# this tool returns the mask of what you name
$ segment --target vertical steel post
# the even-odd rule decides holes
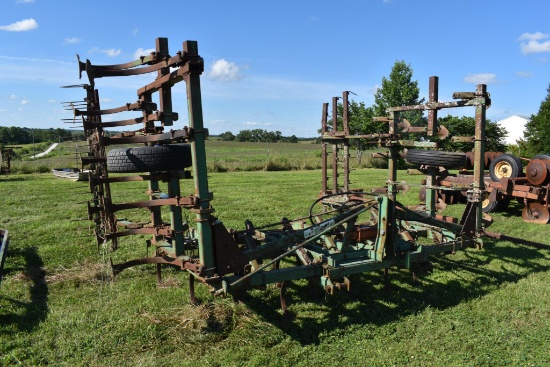
[[[324,139],[327,129],[328,103],[323,103],[322,114],[321,124],[322,126],[321,130],[322,148],[321,156],[322,160],[322,195],[327,195],[327,179],[328,181],[327,174],[327,143]]]
[[[350,160],[349,151],[349,126],[349,105],[348,101],[349,91],[343,91],[343,116],[342,116],[344,135],[345,135],[343,143],[343,160],[344,158],[343,166],[344,176],[343,189],[344,193],[349,191],[349,175],[350,169],[349,158]]]
[[[482,193],[485,188],[484,175],[484,164],[485,146],[486,110],[487,96],[486,85],[482,84],[478,84],[476,87],[476,96],[480,101],[482,103],[476,103],[475,123],[474,162],[473,201],[476,211],[476,231],[477,233],[481,232],[483,224],[482,201]]]
[[[160,110],[162,113],[162,126],[172,126],[173,124],[172,94],[170,85],[163,85],[158,89],[159,97]],[[158,52],[163,56],[169,56],[168,47],[168,42],[167,38],[157,38],[156,43],[157,52]],[[163,68],[158,71],[158,77],[166,75],[170,73],[170,68]]]
[[[389,118],[389,133],[391,136],[389,144],[390,154],[390,158],[388,163],[389,177],[387,186],[388,198],[386,206],[381,205],[380,210],[384,210],[379,215],[379,217],[387,222],[378,224],[384,229],[379,229],[379,231],[384,231],[384,235],[380,232],[379,235],[383,244],[384,257],[394,257],[394,232],[397,232],[397,228],[394,224],[395,220],[394,216],[397,191],[397,160],[399,156],[399,152],[400,146],[397,140],[397,134],[399,119],[399,113],[391,110]],[[382,251],[379,247],[378,252]],[[383,254],[379,253],[379,257]]]
[[[199,258],[200,262],[205,268],[205,276],[213,276],[215,272],[214,249],[213,234],[211,224],[211,216],[210,197],[208,189],[208,184],[205,143],[207,132],[204,128],[202,109],[202,102],[200,90],[200,76],[204,70],[204,62],[198,53],[198,46],[196,41],[185,41],[183,45],[184,52],[187,53],[189,60],[187,64],[188,72],[184,77],[186,84],[189,119],[190,126],[193,130],[194,135],[191,143],[193,166],[193,175],[195,190],[195,194],[198,198],[199,202],[199,208],[193,210],[196,214],[198,240],[199,248]]]
[[[333,141],[332,148],[332,184],[333,188],[332,189],[332,193],[336,193],[339,191],[338,188],[338,145]],[[334,135],[338,130],[338,116],[337,105],[338,97],[332,97],[332,131]]]
[[[162,216],[160,207],[150,207],[152,225],[156,228],[162,225]],[[169,53],[167,38],[156,38],[156,52],[161,55],[168,55]],[[150,197],[151,201],[157,198],[153,194],[161,189],[157,180],[151,179],[148,184],[149,188]],[[155,126],[153,121],[148,121],[144,123],[144,131],[150,132],[154,131]],[[145,102],[152,102],[152,93],[146,93],[142,95],[142,100]],[[169,72],[168,68],[163,68],[157,72],[159,77]],[[153,236],[153,243],[155,243],[163,237],[161,236]],[[148,115],[149,111],[142,111],[144,117]],[[172,243],[172,249],[175,253],[175,243]],[[161,105],[161,112],[162,110],[162,103]],[[160,99],[162,101],[161,96]]]
[[[183,220],[182,212],[182,208],[176,205],[170,205],[170,210],[171,228],[173,233],[172,246],[175,252],[175,256],[183,256],[185,248],[184,247]],[[169,197],[173,198],[181,196],[180,190],[179,173],[170,172],[170,178],[168,184],[168,193]]]
[[[436,183],[436,169],[430,166],[426,178],[426,211],[431,217],[435,216],[436,210],[436,190],[432,188]],[[438,127],[437,122],[437,109],[428,109],[428,119],[427,136],[433,136],[437,131]],[[438,103],[438,76],[431,76],[429,79],[429,103]]]
[[[175,205],[170,205],[170,212],[171,228],[173,233],[172,246],[175,256],[180,256],[184,255],[184,247],[183,224],[182,207]],[[173,118],[171,85],[164,85],[158,89],[159,97],[160,110],[162,117],[162,126],[173,126]],[[179,177],[175,177],[172,173],[168,185],[168,195],[172,198],[180,196]],[[158,54],[162,57],[169,57],[168,42],[167,38],[156,38],[156,49]],[[159,78],[170,73],[170,68],[163,68],[158,71]],[[155,224],[155,226],[162,224],[161,212],[159,206],[158,211],[159,216],[156,220],[160,222]],[[155,185],[157,190],[159,189],[158,181],[151,181],[151,185]]]
[[[437,120],[437,109],[428,109],[428,126],[427,135],[432,136],[438,131]],[[438,76],[431,76],[429,79],[429,103],[438,103]]]

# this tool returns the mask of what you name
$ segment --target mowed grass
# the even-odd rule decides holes
[[[126,270],[112,282],[107,268],[110,254],[118,261],[147,256],[146,237],[125,238],[120,244],[120,250],[112,254],[98,249],[87,218],[85,201],[90,197],[87,184],[61,181],[49,174],[0,176],[0,227],[10,230],[10,247],[0,291],[0,365],[164,366],[169,365],[244,366],[305,366],[335,364],[342,366],[544,366],[550,365],[550,252],[487,239],[483,250],[470,249],[451,255],[433,257],[434,271],[423,275],[418,283],[412,283],[409,271],[395,268],[390,271],[391,290],[384,288],[382,274],[368,273],[351,277],[351,291],[325,296],[320,286],[312,289],[306,280],[291,282],[287,294],[291,317],[281,316],[278,289],[273,286],[245,293],[240,304],[229,298],[214,298],[204,286],[197,285],[198,306],[189,305],[188,278],[182,271],[163,269],[163,283],[157,286],[154,266],[140,266]],[[319,170],[304,171],[211,173],[209,183],[214,196],[215,215],[229,227],[241,229],[248,218],[257,226],[279,221],[283,216],[291,218],[305,216],[321,187]],[[521,219],[521,208],[514,202],[508,213],[496,213],[490,230],[550,244],[550,226],[524,223]],[[386,170],[363,169],[352,171],[352,187],[383,187],[387,174]],[[146,183],[126,183],[111,186],[117,203],[145,199]],[[407,176],[400,171],[400,179],[412,183],[412,189],[399,200],[406,204],[417,203],[419,176]],[[182,195],[192,194],[191,181],[182,181]],[[446,214],[460,216],[463,206],[448,207]],[[135,211],[127,215],[148,217],[146,212]]]

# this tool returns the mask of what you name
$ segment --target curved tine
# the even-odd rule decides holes
[[[197,301],[195,297],[195,289],[194,285],[195,281],[195,277],[191,274],[189,276],[189,285],[190,303],[193,305],[197,305]]]
[[[283,315],[286,315],[287,313],[288,308],[287,306],[285,294],[286,292],[286,285],[285,281],[281,282],[280,283],[280,298],[281,308]]]

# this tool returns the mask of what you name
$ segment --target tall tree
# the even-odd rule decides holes
[[[382,77],[382,84],[375,94],[375,103],[373,107],[376,116],[387,116],[388,114],[386,110],[390,107],[404,106],[411,105],[416,105],[424,103],[424,98],[419,99],[419,93],[418,82],[412,79],[413,73],[411,66],[403,61],[396,61],[388,78]],[[400,113],[400,116],[409,120],[414,125],[420,125],[422,122],[422,111],[408,111]]]
[[[547,95],[544,101],[542,101],[537,114],[536,115],[532,115],[530,121],[526,123],[524,135],[525,140],[520,140],[519,145],[522,156],[532,157],[538,154],[546,154],[550,153],[550,139],[548,138],[550,135],[550,83],[547,89]]]
[[[473,150],[473,143],[453,143],[450,141],[450,137],[455,136],[474,136],[475,132],[475,119],[472,117],[459,117],[449,115],[438,119],[438,123],[446,127],[449,131],[451,136],[443,141],[439,141],[437,137],[433,137],[432,140],[438,143],[439,149],[446,151],[460,151],[465,152]],[[509,134],[505,128],[490,120],[486,120],[486,144],[485,151],[503,152],[506,151],[505,137]]]

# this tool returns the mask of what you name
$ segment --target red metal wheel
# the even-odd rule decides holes
[[[531,202],[524,206],[522,213],[522,217],[525,222],[535,223],[540,224],[547,224],[550,218],[550,213],[548,209],[543,204],[536,202]]]
[[[541,185],[547,183],[550,178],[548,172],[550,168],[550,160],[537,159],[533,159],[529,161],[526,170],[526,176],[529,182],[534,185]]]

